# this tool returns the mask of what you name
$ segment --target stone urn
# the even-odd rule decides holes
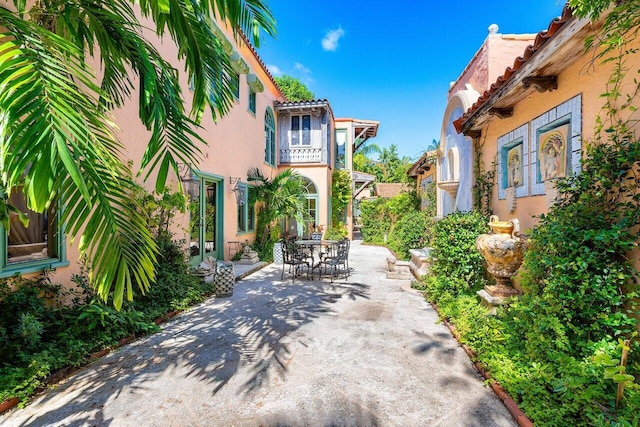
[[[476,247],[486,260],[488,267],[488,271],[495,277],[497,284],[490,286],[485,286],[485,290],[493,297],[511,297],[519,293],[512,285],[511,279],[516,273],[522,263],[527,244],[526,240],[519,235],[519,223],[517,219],[513,219],[508,221],[500,221],[496,215],[492,215],[490,219],[489,225],[491,229],[491,234],[483,234],[478,237],[476,243]]]

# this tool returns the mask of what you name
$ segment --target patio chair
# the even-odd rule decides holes
[[[334,277],[338,277],[341,271],[344,273],[346,280],[349,274],[348,261],[348,256],[349,244],[343,238],[335,243],[332,243],[327,249],[327,251],[321,260],[319,265],[324,266],[324,271],[326,275],[328,269],[330,269],[331,275],[331,282],[333,282]]]
[[[306,266],[307,274],[307,279],[309,279],[309,270],[311,269],[311,265],[306,254],[302,253],[293,242],[282,240],[283,266],[281,277],[281,281],[283,279],[285,270],[288,266],[290,273],[292,273],[292,281],[294,281],[296,276],[300,271],[303,266]]]
[[[346,248],[345,257],[347,273],[350,274],[349,260],[348,256],[349,258],[350,243],[351,243],[350,239],[347,237],[345,237],[341,239]]]

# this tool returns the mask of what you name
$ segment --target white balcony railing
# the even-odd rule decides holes
[[[322,162],[322,149],[318,148],[298,148],[294,149],[280,149],[280,163],[318,163]]]

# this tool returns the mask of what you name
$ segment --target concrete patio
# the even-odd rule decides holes
[[[354,271],[348,280],[324,281],[280,280],[281,266],[272,264],[238,281],[233,297],[223,299],[212,299],[162,325],[162,332],[127,345],[84,368],[58,386],[38,396],[25,409],[15,409],[0,416],[2,426],[302,426],[512,426],[516,424],[503,405],[483,382],[464,352],[421,295],[406,290],[408,281],[386,279],[386,257],[390,254],[385,248],[360,245],[356,240],[351,247],[350,264]]]

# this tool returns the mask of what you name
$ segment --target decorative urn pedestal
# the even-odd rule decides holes
[[[492,215],[489,224],[492,234],[482,234],[477,238],[476,246],[487,262],[488,270],[496,279],[496,285],[486,286],[484,290],[479,291],[478,295],[489,308],[494,314],[496,307],[504,303],[504,299],[520,294],[512,285],[511,279],[516,273],[522,263],[527,244],[526,240],[519,235],[519,223],[516,218],[509,221],[499,221],[499,217]]]

